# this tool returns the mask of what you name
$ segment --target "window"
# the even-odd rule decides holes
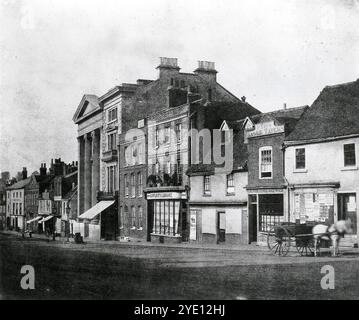
[[[272,147],[263,147],[259,149],[259,161],[260,177],[261,179],[272,178]]]
[[[355,144],[353,143],[349,144],[344,144],[344,166],[355,166],[356,164],[355,148]]]
[[[170,175],[171,175],[171,161],[167,161],[166,169],[166,173]]]
[[[132,228],[130,229],[135,229],[136,227],[136,219],[135,206],[132,206],[131,209],[131,224]]]
[[[138,187],[138,197],[142,197],[143,189],[143,184],[142,175],[140,171],[137,175]]]
[[[132,172],[131,177],[131,197],[134,198],[136,197],[136,189],[135,176]]]
[[[295,168],[298,169],[305,169],[305,148],[299,148],[295,149]]]
[[[107,149],[108,151],[112,150],[116,150],[117,149],[116,142],[116,133],[112,133],[107,135]]]
[[[138,148],[137,144],[133,144],[131,147],[131,153],[132,159],[131,164],[137,165],[138,163]]]
[[[182,124],[181,123],[177,123],[175,126],[176,138],[177,143],[180,144],[181,142],[182,126]]]
[[[138,229],[142,230],[143,226],[143,215],[142,206],[138,206],[138,210],[137,225]]]
[[[211,194],[210,183],[210,176],[204,176],[203,185],[204,195],[209,195]]]
[[[129,193],[129,190],[128,177],[126,173],[124,176],[125,193],[125,197],[128,197]]]
[[[212,101],[212,89],[208,89],[208,100],[211,101]]]
[[[234,175],[232,174],[228,174],[227,177],[227,194],[233,194],[235,193],[234,184]]]
[[[158,147],[159,147],[159,129],[160,128],[156,127],[155,132],[155,146]]]
[[[124,146],[124,165],[125,167],[129,166],[129,157],[128,152],[129,150],[127,145],[125,148]]]
[[[115,166],[111,166],[107,167],[107,191],[111,193],[115,191],[115,189],[116,173]]]
[[[117,120],[117,108],[113,108],[113,109],[108,110],[108,123],[112,122],[113,121]]]
[[[166,126],[164,130],[164,142],[165,144],[169,144],[170,142],[170,126]]]

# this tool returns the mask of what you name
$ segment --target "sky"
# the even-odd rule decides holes
[[[156,79],[159,56],[176,57],[182,72],[193,72],[199,60],[215,61],[218,82],[238,97],[246,96],[249,103],[264,112],[282,108],[284,103],[291,107],[311,104],[325,86],[356,80],[359,76],[359,0],[265,0],[259,1],[247,0],[183,0],[179,1],[163,0],[124,1],[110,0],[0,0],[0,171],[10,171],[13,176],[25,166],[30,173],[37,170],[42,162],[49,163],[51,159],[61,157],[65,162],[77,161],[77,128],[71,119],[85,92],[101,96],[111,88],[124,82],[134,82],[138,79]]]

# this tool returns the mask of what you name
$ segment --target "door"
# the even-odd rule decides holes
[[[248,208],[249,212],[248,213],[248,227],[249,239],[249,243],[256,242],[257,240],[257,195],[249,195]]]
[[[352,227],[353,231],[351,234],[356,235],[357,233],[357,211],[356,198],[356,194],[354,193],[346,193],[344,194],[338,194],[338,220],[343,220],[350,219],[352,223]]]
[[[218,212],[217,215],[218,213],[217,222],[218,220],[217,227],[217,243],[225,242],[225,237],[226,223],[225,212]]]

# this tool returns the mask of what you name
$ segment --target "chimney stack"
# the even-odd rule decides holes
[[[244,96],[241,97],[242,102],[246,102],[246,97]]]
[[[46,167],[46,163],[41,163],[40,172],[40,176],[46,175],[46,171],[47,171]]]
[[[27,177],[27,168],[25,167],[23,167],[22,174],[22,179],[26,179]]]
[[[283,105],[283,109],[286,110],[287,108],[287,104],[285,102]]]
[[[215,69],[215,64],[214,62],[206,61],[198,61],[198,65],[197,69],[194,70],[194,73],[201,76],[205,78],[209,81],[216,81],[216,76],[217,72]]]
[[[175,76],[179,72],[180,68],[178,65],[177,58],[160,57],[160,65],[155,68],[159,70],[159,78],[171,78],[171,76]]]

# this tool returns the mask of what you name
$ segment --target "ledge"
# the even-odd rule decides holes
[[[353,171],[358,170],[358,166],[349,166],[347,167],[343,167],[342,166],[341,171]]]

